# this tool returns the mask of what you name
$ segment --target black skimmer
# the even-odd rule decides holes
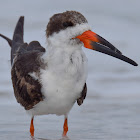
[[[12,66],[11,71],[14,93],[18,103],[20,103],[31,116],[31,121],[30,130],[31,136],[34,136],[34,127],[33,122],[34,116],[39,115],[50,114],[63,115],[65,116],[63,130],[63,136],[66,136],[68,129],[68,124],[67,120],[68,114],[75,102],[80,106],[83,102],[86,96],[87,90],[86,82],[87,74],[87,58],[82,50],[82,46],[83,46],[89,49],[98,51],[112,56],[122,60],[135,66],[137,66],[137,63],[125,56],[116,48],[110,43],[103,38],[92,31],[85,17],[81,13],[74,11],[65,11],[67,12],[55,14],[51,17],[46,30],[47,45],[47,49],[42,47],[39,42],[35,41],[28,44],[23,42],[23,33],[24,17],[20,17],[20,18],[16,26],[12,40],[8,38],[1,34],[0,36],[6,39],[11,47],[11,64]]]

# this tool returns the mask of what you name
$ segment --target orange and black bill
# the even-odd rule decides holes
[[[86,48],[98,51],[114,57],[124,61],[135,66],[138,66],[138,64],[134,61],[127,57],[123,55],[122,54],[119,50],[106,40],[100,36],[93,32],[89,30],[89,31],[84,32],[83,34],[76,37],[77,38],[84,43],[84,47],[86,47]]]

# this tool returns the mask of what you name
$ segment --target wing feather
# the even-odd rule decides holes
[[[27,51],[27,52],[22,54],[18,54],[16,58],[12,67],[11,76],[12,74],[12,80],[14,91],[15,96],[18,102],[27,110],[31,109],[35,105],[44,99],[43,95],[41,92],[41,85],[38,80],[39,79],[35,79],[28,73],[33,73],[33,72],[37,74],[38,75],[40,75],[40,68],[44,69],[44,64],[40,61],[40,57],[43,53],[39,51],[31,51],[33,52]]]
[[[81,93],[81,97],[77,99],[77,103],[80,107],[81,104],[83,104],[83,102],[86,97],[87,91],[87,87],[86,82]]]

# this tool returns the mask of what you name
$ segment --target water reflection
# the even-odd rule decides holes
[[[53,140],[55,139],[50,139],[40,138],[34,139],[36,138],[31,137],[31,140]],[[71,140],[67,137],[62,137],[61,139],[57,139],[60,140]]]

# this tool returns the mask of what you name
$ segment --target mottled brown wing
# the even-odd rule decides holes
[[[22,54],[18,54],[16,58],[15,59],[14,63],[12,67],[11,73],[12,77],[12,81],[14,90],[14,93],[18,103],[19,103],[27,110],[31,109],[35,105],[41,101],[42,101],[44,97],[43,96],[41,92],[41,86],[38,80],[31,77],[29,74],[30,73],[34,72],[35,74],[39,76],[40,73],[39,72],[40,68],[44,68],[44,64],[40,61],[40,57],[43,53],[44,52],[35,51],[29,52],[29,51],[27,52]]]
[[[86,82],[81,93],[81,97],[77,99],[77,104],[80,106],[83,102],[86,97],[87,91],[87,87]]]

